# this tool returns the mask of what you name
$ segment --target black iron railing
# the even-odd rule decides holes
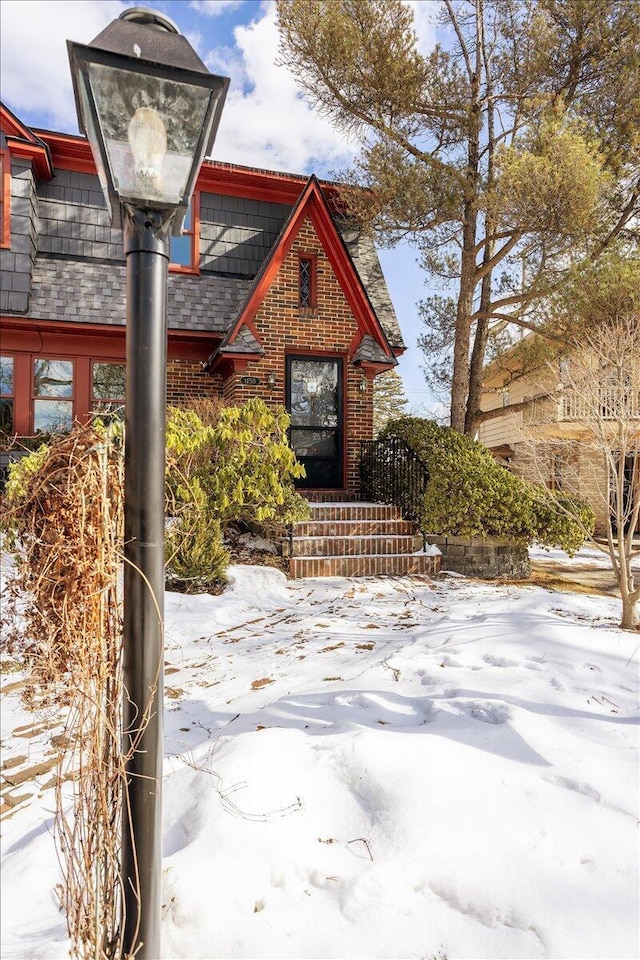
[[[429,478],[428,467],[409,445],[406,441],[395,436],[376,440],[361,441],[360,464],[360,496],[363,501],[393,504],[399,507],[406,518],[414,521],[422,531],[424,495]]]

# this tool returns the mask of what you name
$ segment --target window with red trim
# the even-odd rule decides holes
[[[11,435],[14,431],[15,374],[15,362],[13,356],[0,356],[0,434]]]
[[[45,358],[39,357],[33,360],[32,380],[33,426],[34,433],[43,433],[64,432],[72,428],[74,416],[74,361],[69,359]]]
[[[315,264],[315,257],[309,256],[301,255],[299,259],[299,306],[302,308],[314,308],[316,305],[316,287]]]
[[[10,246],[10,210],[11,188],[11,174],[10,157],[7,151],[0,151],[0,247],[7,248]]]
[[[91,405],[90,409],[93,416],[110,417],[122,417],[124,413],[125,383],[126,371],[125,364],[109,361],[93,361],[91,375]]]
[[[199,273],[199,194],[194,193],[186,215],[181,237],[171,237],[170,268],[171,272],[194,273]]]

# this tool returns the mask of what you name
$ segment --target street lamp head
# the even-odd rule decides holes
[[[179,235],[202,161],[212,149],[229,83],[228,78],[212,75],[171,20],[157,11],[135,6],[126,10],[87,46],[67,41],[79,123],[90,144],[101,184],[114,226],[122,226],[122,206],[158,211],[166,221],[173,217],[172,232]]]

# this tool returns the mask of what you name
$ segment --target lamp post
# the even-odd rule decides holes
[[[123,229],[126,262],[125,548],[123,666],[123,747],[127,760],[123,805],[122,858],[124,955],[143,960],[156,960],[160,956],[164,541],[164,494],[167,326],[167,280],[171,235],[179,235],[201,164],[213,144],[230,80],[211,74],[171,20],[152,9],[128,8],[87,46],[67,42],[79,123],[89,142],[113,225]]]

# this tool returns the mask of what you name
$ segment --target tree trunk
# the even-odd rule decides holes
[[[620,625],[621,629],[629,630],[640,631],[640,609],[637,599],[634,603],[632,597],[622,597],[622,617]]]
[[[471,321],[476,280],[476,256],[475,252],[478,212],[481,113],[480,82],[482,67],[482,35],[483,17],[482,0],[476,0],[475,18],[476,38],[475,72],[470,77],[472,97],[467,150],[466,187],[463,211],[463,226],[460,271],[460,285],[456,316],[453,366],[451,390],[451,427],[460,433],[464,433],[469,389],[469,356]]]
[[[477,322],[469,374],[469,388],[465,422],[465,434],[473,436],[477,428],[482,394],[482,377],[488,337],[489,321],[487,317],[481,317]],[[488,308],[491,296],[491,273],[483,277],[480,306],[481,311],[485,312]],[[489,250],[489,244],[486,249]]]
[[[491,302],[492,284],[492,270],[483,276],[480,299],[480,313],[486,315],[480,317],[477,322],[469,373],[469,384],[467,405],[465,419],[465,433],[473,437],[478,424],[477,415],[480,410],[482,391],[482,377],[488,339],[489,327],[488,313]],[[494,182],[495,126],[491,55],[485,43],[483,23],[481,18],[478,31],[478,44],[484,68],[486,88],[487,170],[487,192],[493,188]],[[485,239],[494,234],[496,227],[495,219],[486,212],[484,219],[484,229]],[[483,266],[486,268],[493,258],[495,250],[495,242],[487,242],[484,247]],[[479,12],[482,18],[482,8]]]
[[[473,312],[473,298],[475,286],[475,258],[473,251],[475,236],[475,227],[477,216],[474,203],[468,203],[469,208],[462,237],[473,236],[473,240],[463,240],[460,291],[457,306],[452,380],[451,385],[451,427],[460,433],[464,433],[469,383],[469,356],[471,316]]]

